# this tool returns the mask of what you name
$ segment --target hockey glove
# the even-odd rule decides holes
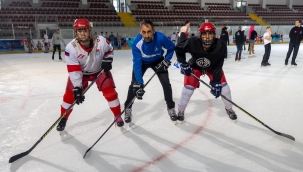
[[[144,86],[143,84],[137,83],[135,82],[133,85],[133,92],[137,99],[142,100],[143,94],[144,96],[145,91],[143,90]]]
[[[171,64],[171,62],[165,59],[164,60],[160,62],[160,63],[156,65],[157,73],[161,73],[166,72],[168,68]]]
[[[213,82],[215,83],[211,82],[210,81],[210,85],[211,85],[213,89],[212,88],[210,92],[216,97],[214,98],[218,98],[221,94],[222,88],[222,86],[220,82]]]
[[[192,69],[188,63],[181,63],[180,66],[181,72],[180,70],[181,74],[185,75],[190,76],[193,71],[192,70]]]
[[[109,57],[107,58],[103,58],[102,61],[101,68],[104,69],[104,72],[107,72],[111,70],[112,68],[112,64],[113,58]]]
[[[84,102],[85,96],[82,95],[82,88],[77,86],[78,87],[74,87],[73,91],[74,95],[74,100],[75,98],[76,104],[80,105],[79,104]]]

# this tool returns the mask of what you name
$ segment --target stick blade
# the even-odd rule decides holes
[[[30,152],[31,151],[27,151],[13,156],[9,159],[9,163],[11,163],[29,154]]]
[[[92,149],[90,147],[85,153],[83,157],[83,160],[85,158],[87,153]]]
[[[294,141],[295,141],[295,138],[292,136],[284,133],[280,133],[279,131],[278,135],[285,137]]]

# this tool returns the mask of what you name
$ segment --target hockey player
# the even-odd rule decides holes
[[[215,97],[215,99],[219,97],[221,93],[231,100],[231,92],[226,80],[224,73],[222,69],[227,49],[225,42],[222,40],[215,38],[215,34],[216,30],[215,26],[211,23],[202,23],[199,29],[200,37],[192,37],[188,39],[185,33],[181,33],[180,42],[176,46],[175,50],[178,62],[180,62],[181,74],[184,74],[184,86],[182,91],[181,98],[178,104],[178,120],[183,122],[184,118],[184,112],[191,97],[195,89],[199,87],[199,81],[195,77],[191,75],[192,73],[199,77],[202,75],[207,75],[210,80],[210,84],[214,89],[210,91]],[[227,113],[232,120],[238,119],[235,113],[232,109],[232,104],[222,98]],[[185,53],[187,52],[190,53],[192,57],[187,63]]]
[[[111,73],[113,57],[113,48],[107,40],[103,36],[93,37],[90,25],[88,19],[81,18],[74,21],[73,27],[76,38],[71,41],[66,47],[65,52],[65,56],[67,65],[67,69],[69,74],[65,93],[63,97],[63,102],[61,106],[61,114],[63,114],[75,100],[78,105],[83,102],[85,98],[82,94],[83,90],[87,88],[89,81],[93,81],[101,70],[104,70],[104,73],[100,76],[96,82],[99,91],[103,92],[103,95],[108,102],[110,108],[114,115],[116,119],[121,112],[120,105],[117,93],[115,89],[115,84]],[[69,116],[72,111],[72,108],[62,119],[57,126],[57,130],[60,131],[64,130],[67,120]],[[120,116],[116,123],[120,127],[125,124]]]
[[[132,105],[127,107],[134,97],[136,96],[137,99],[141,100],[145,92],[144,89],[144,85],[143,76],[148,68],[152,68],[156,72],[164,91],[164,98],[166,102],[167,106],[168,113],[170,116],[171,120],[176,121],[177,119],[175,108],[175,103],[172,97],[172,90],[171,85],[169,80],[168,69],[171,63],[170,61],[173,55],[175,46],[173,42],[165,35],[162,33],[155,31],[154,26],[152,22],[148,20],[144,20],[140,25],[140,34],[137,35],[132,45],[133,63],[132,80],[128,90],[127,100],[125,102],[125,122],[128,123],[132,121]],[[168,50],[164,58],[163,47]]]

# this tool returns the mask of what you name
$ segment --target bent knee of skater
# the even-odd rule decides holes
[[[197,88],[191,85],[184,85],[185,88],[192,90],[196,89]]]

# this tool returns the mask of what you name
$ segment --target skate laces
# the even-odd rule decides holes
[[[179,109],[178,114],[178,116],[184,116],[184,111],[180,111]]]
[[[132,109],[128,108],[126,108],[125,111],[125,117],[132,117]]]
[[[176,116],[175,108],[170,108],[172,109],[168,109],[168,112],[170,116]]]

